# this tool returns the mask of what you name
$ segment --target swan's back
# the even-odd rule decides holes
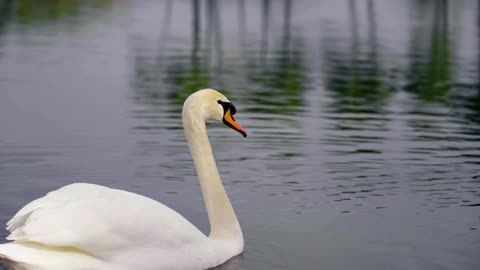
[[[153,256],[167,262],[170,257],[189,252],[208,239],[204,234],[179,214],[165,205],[143,196],[128,192],[91,184],[78,183],[66,186],[28,204],[24,207],[6,224],[10,234],[6,239],[21,243],[25,248],[32,247],[44,247],[43,251],[52,247],[62,252],[73,252],[111,262],[123,261],[123,256],[135,256],[139,259],[143,256]],[[0,245],[0,251],[6,249]],[[21,247],[17,245],[14,249]]]

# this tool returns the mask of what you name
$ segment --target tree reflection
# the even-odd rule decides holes
[[[86,15],[93,15],[86,12],[84,10],[92,6],[98,10],[111,8],[113,4],[111,0],[99,0],[91,1],[87,3],[83,1],[50,1],[20,0],[4,0],[0,2],[0,35],[2,35],[2,31],[9,23],[14,22],[22,26],[37,27],[47,23],[65,23],[65,20],[77,17],[83,17]]]
[[[132,82],[131,81],[134,91],[135,89],[132,99],[136,102],[134,103],[156,105],[164,98],[161,91],[164,78],[160,75],[164,73],[164,66],[163,61],[167,54],[167,46],[171,23],[171,15],[173,7],[173,1],[171,0],[165,2],[162,14],[163,22],[160,32],[157,48],[152,54],[147,53],[141,44],[134,43],[133,64],[134,74]]]
[[[446,0],[437,0],[433,2],[433,8],[434,12],[430,24],[424,24],[414,23],[412,34],[410,50],[410,64],[409,73],[407,74],[409,83],[405,89],[414,93],[420,98],[427,101],[442,102],[446,102],[446,94],[449,92],[451,83],[451,65],[450,42],[448,38],[448,6]],[[416,1],[415,0],[413,10],[414,17],[412,21],[417,22],[425,17],[425,15],[430,13],[432,2]],[[430,33],[429,41],[425,42],[425,33]]]
[[[405,90],[414,94],[422,102],[414,102],[413,110],[409,113],[417,115],[408,120],[408,125],[419,133],[414,135],[415,140],[422,141],[426,139],[440,141],[449,139],[445,134],[449,130],[438,117],[447,115],[446,107],[438,105],[448,104],[449,99],[448,94],[451,87],[451,68],[452,62],[450,50],[451,47],[448,35],[448,6],[446,0],[436,0],[432,2],[414,1],[412,9],[412,16],[413,26],[411,31],[409,59],[410,60],[409,67],[406,74],[408,81]],[[430,12],[433,8],[433,15]]]
[[[472,81],[468,81],[464,83],[458,84],[455,85],[456,90],[458,89],[457,93],[452,94],[456,100],[461,105],[456,112],[457,114],[462,115],[467,119],[476,123],[480,123],[480,2],[477,2],[477,9],[476,13],[477,17],[476,34],[477,45],[476,60],[476,75],[472,76]],[[478,135],[480,134],[480,129],[477,128],[474,133]],[[468,110],[464,110],[465,107]]]
[[[239,35],[239,39],[241,47],[242,53],[243,55],[247,54],[245,50],[247,45],[247,30],[246,23],[247,21],[246,16],[247,18],[246,13],[245,0],[238,0],[238,17]]]
[[[206,18],[205,46],[202,46],[202,38],[200,9],[200,5],[198,1],[192,0],[192,44],[190,53],[189,62],[186,63],[173,60],[178,57],[165,57],[166,78],[169,88],[168,98],[178,104],[182,104],[185,98],[192,93],[203,88],[221,88],[222,64],[223,59],[222,46],[222,35],[220,25],[220,19],[219,4],[217,0],[206,0]]]
[[[477,79],[476,84],[471,88],[475,88],[476,87],[476,92],[470,102],[467,102],[467,107],[473,112],[472,114],[468,116],[468,118],[478,123],[480,123],[480,4],[478,1],[477,3],[477,50]],[[471,91],[475,91],[474,89]]]
[[[190,53],[183,50],[169,50],[154,56],[144,56],[140,53],[134,57],[135,61],[137,93],[148,93],[152,91],[142,89],[146,79],[151,81],[157,75],[158,85],[167,91],[167,99],[176,104],[181,104],[188,95],[199,89],[210,87],[219,89],[228,94],[229,85],[224,82],[232,83],[233,77],[236,81],[235,88],[251,94],[243,95],[245,101],[255,105],[250,110],[287,114],[298,112],[303,102],[303,92],[307,86],[307,72],[304,54],[305,46],[302,39],[297,36],[292,36],[292,10],[293,2],[289,0],[282,1],[282,21],[278,42],[272,43],[270,49],[267,41],[270,30],[273,36],[279,32],[270,29],[270,9],[273,3],[267,0],[257,4],[263,6],[260,42],[260,49],[254,50],[249,50],[246,32],[246,14],[244,1],[238,1],[239,14],[239,40],[243,47],[239,50],[243,59],[225,57],[223,45],[224,34],[221,27],[220,6],[218,0],[205,0],[206,13],[202,14],[200,0],[191,0],[192,24],[192,41]],[[172,39],[161,38],[160,47],[168,48],[167,43],[171,45]],[[163,97],[157,94],[159,90],[151,89],[154,93],[148,97]],[[204,18],[206,27],[202,33],[201,24]],[[157,59],[153,65],[148,58]],[[229,34],[228,38],[236,37]]]
[[[13,0],[8,0],[4,1],[0,1],[0,47],[2,44],[2,38],[4,34],[6,28],[12,17],[13,9]],[[0,56],[1,58],[1,53]]]
[[[83,15],[84,7],[92,5],[97,9],[106,8],[110,8],[113,3],[111,0],[97,0],[88,2],[76,0],[74,1],[47,1],[49,2],[32,0],[19,0],[15,2],[15,13],[18,20],[21,24],[31,24],[52,21],[58,21],[63,18],[69,18]]]
[[[144,55],[145,52],[135,51],[134,61],[135,73],[134,79],[135,99],[139,102],[146,102],[152,104],[159,104],[167,98],[171,104],[181,105],[187,96],[199,89],[211,87],[209,58],[207,51],[209,50],[202,49],[201,9],[200,0],[191,0],[191,12],[192,16],[191,31],[191,47],[190,51],[178,50],[174,53],[168,50],[171,45],[173,37],[170,38],[171,16],[174,5],[174,1],[170,0],[165,3],[162,16],[164,19],[161,29],[159,41],[159,50],[153,55]],[[213,32],[219,29],[214,27],[216,18],[211,17],[207,17],[207,35],[210,38],[206,45],[215,47],[208,52],[215,55],[215,50],[219,48],[219,44],[214,42],[219,40],[211,37],[220,36]],[[216,8],[214,1],[210,1],[207,7],[209,16],[217,16],[219,13],[211,10]],[[177,112],[181,110],[181,106],[174,106]]]
[[[260,54],[260,58],[263,64],[265,63],[268,51],[268,43],[270,28],[270,24],[271,4],[270,0],[263,0],[262,3],[262,14],[261,35],[261,43]]]
[[[326,79],[327,90],[331,91],[335,100],[335,105],[331,107],[336,111],[344,113],[381,113],[385,104],[386,98],[392,93],[392,89],[389,85],[388,81],[383,77],[386,72],[382,68],[378,55],[377,36],[376,32],[377,30],[374,7],[373,1],[369,1],[367,8],[369,20],[368,21],[369,37],[366,43],[359,35],[359,28],[356,1],[351,0],[348,5],[351,22],[350,25],[350,47],[346,48],[342,46],[344,42],[341,38],[336,36],[331,31],[326,33],[327,36],[324,41],[325,81]]]
[[[291,0],[284,0],[283,5],[283,22],[281,30],[281,34],[278,42],[274,43],[272,49],[269,48],[268,39],[270,28],[270,1],[263,1],[261,42],[260,55],[258,60],[254,55],[250,55],[250,60],[247,62],[248,78],[249,83],[254,84],[251,102],[255,102],[258,105],[254,110],[258,112],[265,112],[279,114],[294,114],[301,110],[301,106],[304,104],[303,97],[303,93],[308,86],[308,80],[305,55],[306,48],[304,42],[300,36],[292,36],[291,25],[292,18],[293,4]]]
[[[474,76],[472,73],[472,79],[473,80],[455,84],[455,92],[451,94],[454,103],[461,106],[456,106],[455,110],[456,114],[464,116],[467,119],[476,123],[480,123],[480,2],[477,2],[477,8],[476,13],[477,17],[476,32],[477,49],[476,54],[476,73]],[[474,129],[469,132],[479,135],[480,134],[480,130],[474,126],[470,126],[469,129]]]
[[[222,78],[223,66],[223,44],[222,40],[223,38],[221,26],[220,9],[220,1],[216,0],[207,0],[207,25],[206,40],[207,38],[206,54],[209,59],[209,65],[210,77],[212,80],[212,86],[219,88],[223,88]]]

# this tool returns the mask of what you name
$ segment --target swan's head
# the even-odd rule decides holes
[[[221,93],[213,89],[203,89],[191,94],[186,100],[184,104],[183,111],[184,116],[188,112],[203,116],[205,121],[211,120],[221,122],[240,133],[246,138],[247,134],[246,132],[234,118],[236,111],[235,106]]]

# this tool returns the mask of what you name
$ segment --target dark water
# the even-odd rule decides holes
[[[218,269],[480,269],[480,6],[476,1],[91,1],[0,1],[0,223],[4,224],[22,205],[52,189],[74,182],[85,181],[124,189],[157,199],[176,209],[204,231],[209,230],[200,190],[182,132],[180,114],[183,100],[195,90],[210,87],[222,90],[238,107],[237,119],[251,134],[246,139],[222,126],[210,124],[210,135],[222,177],[241,222],[246,240],[245,253]]]

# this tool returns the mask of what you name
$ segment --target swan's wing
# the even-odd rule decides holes
[[[7,228],[10,232],[7,240],[36,242],[49,246],[71,247],[83,250],[98,257],[103,258],[107,257],[119,250],[134,246],[138,248],[174,248],[204,239],[206,237],[194,226],[179,214],[166,206],[143,196],[123,191],[90,184],[73,184],[49,193],[49,194],[28,204],[17,213],[7,224]]]

